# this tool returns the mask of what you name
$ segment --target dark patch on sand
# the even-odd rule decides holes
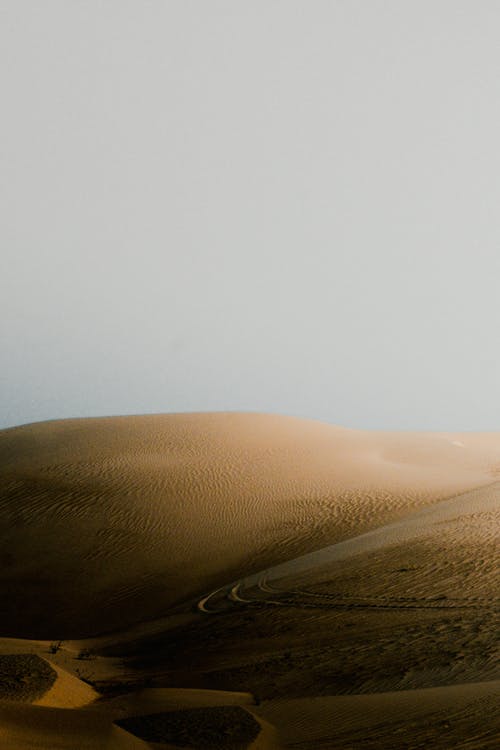
[[[52,686],[56,681],[57,673],[45,660],[34,654],[6,654],[0,656],[0,699],[27,702],[32,702],[42,697]]]
[[[245,750],[260,733],[260,725],[252,715],[239,706],[222,706],[218,707],[187,709],[126,718],[115,722],[120,726],[136,736],[149,742],[165,743],[169,742],[179,746],[209,750]]]

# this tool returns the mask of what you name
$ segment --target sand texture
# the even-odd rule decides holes
[[[2,559],[0,593],[6,604],[0,625],[1,635],[52,638],[84,637],[161,616],[172,606],[216,585],[374,527],[419,506],[492,481],[500,466],[500,435],[431,435],[363,433],[302,420],[264,415],[204,414],[69,420],[29,425],[0,432],[0,519]]]
[[[295,748],[462,748],[469,750],[496,747],[498,727],[493,720],[498,691],[498,632],[500,464],[500,433],[404,433],[362,432],[311,421],[260,414],[219,413],[159,415],[54,421],[0,431],[0,669],[5,662],[4,699],[0,704],[0,748],[174,748],[180,737],[187,747]],[[233,730],[223,728],[233,715]]]

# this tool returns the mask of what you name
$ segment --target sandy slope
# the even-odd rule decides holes
[[[284,746],[302,750],[337,748],[362,748],[368,750],[389,750],[393,748],[432,748],[436,750],[464,749],[471,750],[484,750],[497,748],[500,734],[500,722],[497,711],[500,698],[500,681],[495,681],[398,692],[350,696],[332,696],[277,702],[258,708],[259,713],[280,727]]]
[[[186,690],[175,688],[143,689],[138,692],[126,692],[116,697],[100,697],[90,686],[55,663],[62,662],[77,671],[74,651],[66,652],[66,646],[49,658],[47,654],[48,643],[0,638],[0,653],[35,653],[50,663],[57,673],[57,681],[41,698],[31,702],[14,699],[0,701],[0,748],[7,750],[116,750],[143,748],[177,749],[177,745],[142,741],[116,724],[128,718],[155,715],[159,713],[193,711],[202,715],[188,718],[189,723],[196,721],[195,731],[203,736],[206,722],[213,724],[218,721],[212,712],[228,706],[242,707],[260,726],[259,735],[238,747],[254,750],[276,750],[279,746],[276,730],[261,716],[255,713],[255,701],[249,693],[191,689]],[[112,672],[118,685],[120,670],[114,671],[113,660],[104,659],[101,668]],[[196,743],[197,750],[205,750],[203,739],[201,745]],[[233,750],[233,746],[222,744],[221,748]]]
[[[122,729],[112,724],[107,716],[78,709],[50,708],[38,706],[18,704],[4,702],[0,704],[0,747],[10,750],[77,750],[145,750],[149,745]]]
[[[500,487],[498,482],[425,508],[403,521],[338,544],[314,557],[317,565],[305,568],[296,561],[268,570],[265,576],[247,578],[234,586],[225,587],[209,600],[210,614],[201,614],[201,620],[180,626],[166,636],[146,634],[142,642],[118,643],[120,653],[129,653],[138,669],[156,669],[178,684],[186,678],[186,654],[189,654],[189,684],[235,690],[249,690],[262,700],[311,695],[383,692],[499,679],[498,630]]]
[[[99,695],[92,687],[52,662],[45,656],[57,673],[57,678],[53,687],[40,698],[34,702],[34,705],[68,709],[79,708],[92,703],[98,699]]]
[[[261,732],[251,746],[253,750],[290,746],[298,750],[363,747],[372,750],[427,747],[478,750],[496,747],[498,728],[493,719],[498,693],[497,617],[500,483],[500,434],[416,434],[364,433],[308,421],[263,415],[201,414],[74,420],[29,425],[0,432],[0,637],[0,654],[34,654],[51,662],[58,679],[35,704],[0,702],[0,747],[17,750],[170,748],[146,743],[112,723],[123,718],[188,709],[210,725],[217,706],[240,706],[261,722]],[[222,585],[222,589],[207,602],[219,615],[199,613],[190,603]],[[19,636],[66,640],[57,654],[50,654],[49,642],[21,640]],[[89,662],[76,658],[84,644],[100,653]],[[92,680],[98,688],[124,692],[101,697],[79,677]],[[319,554],[297,561],[298,556],[321,549]],[[168,610],[183,600],[187,603],[174,614]]]
[[[420,506],[493,481],[500,470],[500,434],[398,434],[355,431],[300,419],[250,414],[183,414],[55,421],[0,431],[0,594],[3,605],[1,635],[56,638],[81,637],[120,628],[163,615],[171,605],[256,570],[362,532],[401,516]]]

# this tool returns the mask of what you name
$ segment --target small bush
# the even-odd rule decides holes
[[[86,648],[80,650],[76,658],[79,660],[89,660],[93,658],[94,658],[94,656],[91,651],[90,649]]]

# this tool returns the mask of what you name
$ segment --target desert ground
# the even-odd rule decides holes
[[[498,645],[500,433],[428,433],[359,431],[308,420],[261,414],[205,413],[61,420],[0,430],[0,748],[7,750],[97,748],[306,749],[461,748],[471,750],[500,746]]]

